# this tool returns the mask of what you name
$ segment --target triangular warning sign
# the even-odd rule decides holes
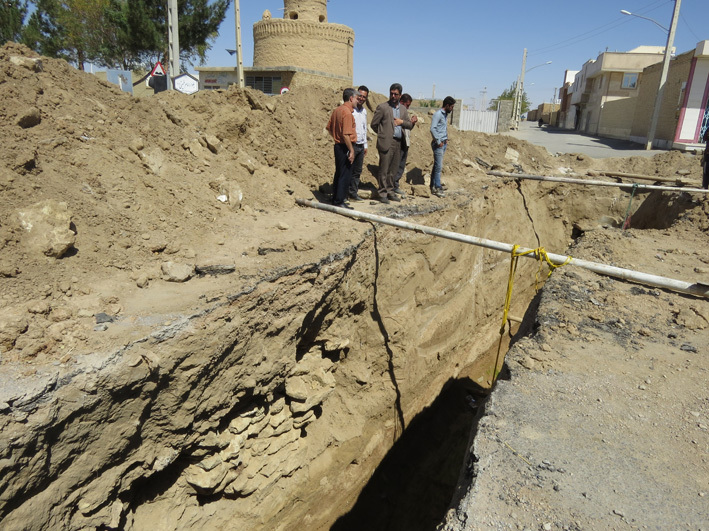
[[[161,63],[161,62],[158,61],[155,65],[150,73],[150,76],[161,75],[166,75],[166,73]]]

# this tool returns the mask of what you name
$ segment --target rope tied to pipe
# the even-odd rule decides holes
[[[638,188],[638,184],[634,183],[632,186],[632,190],[628,206],[626,212],[622,228],[624,230],[630,228],[630,212],[632,204],[633,198]]]
[[[571,262],[572,257],[568,256],[562,264],[554,264],[549,257],[545,249],[542,247],[521,252],[518,251],[519,245],[515,244],[511,251],[511,256],[510,269],[504,306],[503,311],[503,318],[500,330],[500,337],[495,365],[493,372],[493,379],[492,384],[494,384],[498,375],[498,367],[502,341],[507,323],[513,288],[515,274],[519,257],[531,254],[534,254],[540,264],[535,275],[535,291],[539,290],[539,277],[544,263],[548,264],[549,270],[547,277],[548,279],[554,271],[554,270]]]

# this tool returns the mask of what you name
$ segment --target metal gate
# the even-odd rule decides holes
[[[466,131],[474,131],[488,133],[497,133],[498,111],[488,111],[464,109],[460,111],[460,122],[459,129]]]

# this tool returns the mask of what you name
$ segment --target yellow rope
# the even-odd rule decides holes
[[[507,323],[509,310],[511,305],[511,300],[515,274],[519,257],[531,254],[535,254],[535,256],[539,262],[539,266],[535,275],[535,290],[538,290],[539,278],[544,262],[549,266],[548,279],[555,269],[563,266],[571,262],[572,257],[568,256],[564,263],[557,265],[551,261],[546,251],[543,247],[522,252],[518,252],[519,245],[514,245],[511,254],[510,270],[503,312],[503,318],[500,330],[500,337],[497,355],[493,372],[492,385],[495,382],[498,374],[498,367],[502,341]]]

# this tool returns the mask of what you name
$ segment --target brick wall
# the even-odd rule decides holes
[[[663,144],[673,141],[681,107],[682,84],[688,80],[694,49],[671,60],[661,106],[655,138]],[[633,118],[630,137],[633,141],[645,142],[650,128],[662,68],[662,63],[658,63],[644,69],[639,87],[638,99]]]

